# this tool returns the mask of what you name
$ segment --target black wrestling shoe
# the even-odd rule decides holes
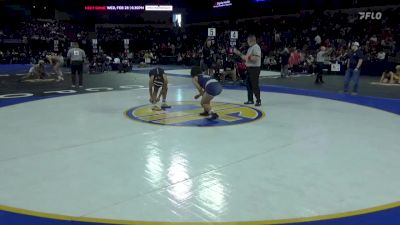
[[[210,120],[215,120],[219,118],[219,115],[216,113],[211,113],[207,119]]]
[[[261,101],[257,101],[255,105],[256,106],[258,107],[261,106]]]
[[[254,104],[254,102],[252,101],[248,101],[243,103],[246,105]]]
[[[165,103],[164,103],[161,105],[161,109],[164,109],[171,108],[171,106]]]
[[[198,115],[203,116],[209,116],[209,113],[204,111],[205,112],[203,112]]]

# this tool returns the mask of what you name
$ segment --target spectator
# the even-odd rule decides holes
[[[281,78],[286,78],[289,74],[288,70],[289,66],[289,60],[290,54],[288,48],[284,48],[282,52],[280,53],[281,69]]]
[[[318,48],[320,46],[322,41],[321,37],[317,34],[314,39],[315,43],[315,44]]]
[[[118,56],[114,58],[113,63],[113,64],[118,65],[122,62],[121,61],[119,57]]]
[[[203,70],[205,70],[207,75],[213,76],[214,72],[214,68],[212,67],[214,63],[214,49],[213,51],[214,46],[212,45],[212,41],[211,39],[207,39],[202,50],[203,56]]]
[[[313,75],[315,74],[315,69],[314,58],[312,54],[309,54],[306,59],[305,61],[305,65],[307,68],[307,72]]]
[[[123,59],[120,64],[118,68],[119,69],[119,73],[123,73],[121,72],[125,73],[129,71],[129,60],[127,59]]]
[[[316,63],[316,72],[317,76],[316,77],[315,84],[324,83],[323,78],[323,72],[324,66],[326,61],[328,61],[327,55],[331,53],[331,51],[327,51],[325,47],[323,46],[322,46],[317,54]]]
[[[296,48],[295,47],[293,51],[290,55],[289,60],[289,66],[291,69],[292,73],[296,73],[299,72],[300,56],[300,55]]]
[[[246,64],[243,62],[238,62],[236,65],[237,73],[239,76],[241,80],[241,84],[244,85],[246,85],[246,77],[247,79],[246,70],[247,72]]]
[[[352,50],[349,54],[348,56],[347,69],[345,76],[344,87],[344,93],[347,93],[349,88],[350,81],[353,80],[353,90],[352,95],[356,95],[358,94],[359,84],[359,80],[361,67],[363,63],[364,56],[363,53],[359,48],[359,46],[360,46],[358,42],[354,42],[352,45]]]
[[[270,58],[270,64],[271,70],[278,70],[280,69],[278,65],[278,64],[277,56],[276,55],[272,55]]]
[[[105,60],[105,71],[110,71],[112,70],[111,61],[112,63],[112,58],[108,55],[106,55]]]
[[[178,53],[177,59],[177,63],[178,65],[182,65],[183,61],[183,58],[181,53]]]
[[[270,60],[269,56],[265,56],[264,59],[263,64],[263,68],[269,70],[270,70],[271,64],[270,65]]]
[[[378,60],[382,61],[386,59],[386,53],[382,50],[378,52],[377,57]]]
[[[151,64],[152,57],[151,56],[150,52],[149,51],[145,51],[144,58],[143,56],[145,64]]]
[[[237,78],[237,73],[236,69],[235,64],[232,59],[232,57],[228,57],[228,59],[224,64],[224,71],[221,75],[221,83],[223,84],[225,81],[226,76],[230,76],[231,77],[234,84],[236,84]]]

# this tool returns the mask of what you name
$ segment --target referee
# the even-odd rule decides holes
[[[256,98],[256,102],[255,106],[261,106],[260,90],[259,85],[259,79],[261,68],[261,49],[257,42],[255,35],[249,35],[247,41],[248,45],[250,46],[248,50],[246,55],[242,54],[239,50],[235,49],[234,53],[238,55],[246,62],[247,70],[247,85],[248,97],[248,101],[243,104],[254,104],[253,95],[254,94]]]
[[[83,69],[83,64],[86,57],[85,51],[80,48],[79,47],[78,43],[74,43],[72,48],[68,51],[67,56],[71,63],[71,71],[72,87],[75,88],[76,86],[76,73],[78,73],[79,81],[79,87],[82,88],[83,86],[83,75],[82,77]]]

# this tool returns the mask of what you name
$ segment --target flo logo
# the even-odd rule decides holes
[[[370,19],[375,20],[380,20],[382,17],[382,13],[380,12],[359,12],[360,18],[360,20],[366,20]]]
[[[152,105],[146,105],[133,108],[126,111],[127,117],[134,120],[152,124],[160,125],[181,126],[198,126],[202,127],[213,126],[221,126],[234,125],[251,122],[261,119],[264,115],[263,111],[242,105],[237,104],[216,102],[212,104],[213,110],[219,114],[219,119],[212,121],[207,120],[206,118],[199,115],[203,111],[198,102],[177,102],[173,103],[170,103],[172,107],[163,111],[152,111]]]

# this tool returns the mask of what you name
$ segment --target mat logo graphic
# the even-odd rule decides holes
[[[151,105],[140,106],[127,110],[125,115],[134,120],[159,125],[182,126],[198,126],[202,127],[213,126],[219,126],[234,125],[251,122],[260,119],[264,116],[263,112],[257,109],[237,104],[216,102],[212,104],[213,109],[219,114],[219,119],[214,121],[210,121],[198,114],[204,111],[197,102],[176,102],[171,104],[172,108],[162,111],[153,111]]]
[[[359,12],[360,18],[360,20],[366,20],[370,19],[375,20],[380,20],[382,17],[382,13],[380,12]]]

